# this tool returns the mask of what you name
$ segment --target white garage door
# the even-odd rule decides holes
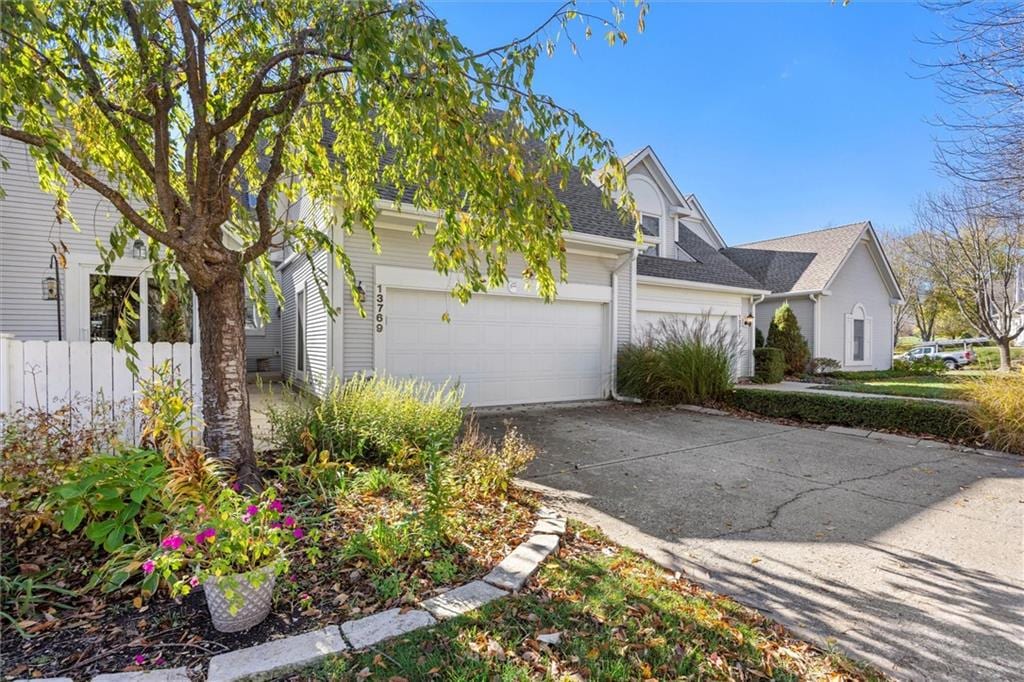
[[[467,306],[462,306],[445,293],[388,288],[384,348],[385,370],[391,375],[419,377],[438,383],[449,379],[459,381],[464,388],[465,402],[476,406],[601,398],[607,393],[610,368],[606,303],[563,301],[547,304],[533,298],[496,295],[476,295]],[[446,311],[452,319],[448,324],[441,319]]]

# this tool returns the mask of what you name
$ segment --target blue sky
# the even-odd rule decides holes
[[[912,3],[875,4],[856,0],[846,8],[823,1],[803,4],[718,4],[652,3],[645,33],[637,35],[632,20],[628,46],[609,48],[597,30],[591,42],[579,41],[581,55],[573,56],[564,42],[555,58],[541,58],[536,79],[537,89],[580,111],[589,124],[613,139],[622,154],[650,143],[684,192],[695,192],[728,242],[737,243],[869,218],[880,228],[905,226],[911,220],[913,204],[922,193],[939,189],[946,182],[934,167],[934,138],[939,132],[927,121],[945,109],[932,82],[915,62],[935,57],[931,48],[918,41],[943,28],[940,18]],[[472,48],[492,46],[529,31],[552,11],[553,4],[539,2],[505,3],[440,2],[431,5]]]

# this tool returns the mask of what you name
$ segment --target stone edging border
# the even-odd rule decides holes
[[[329,656],[369,648],[385,641],[463,614],[519,591],[547,557],[558,549],[561,537],[566,532],[566,519],[547,507],[541,507],[531,537],[517,547],[485,576],[442,593],[420,603],[420,608],[407,610],[395,608],[355,620],[217,655],[209,660],[206,682],[238,682],[244,680],[265,680],[315,663]],[[187,667],[169,669],[103,674],[94,676],[91,682],[190,682]],[[73,682],[69,677],[15,681],[20,682]]]

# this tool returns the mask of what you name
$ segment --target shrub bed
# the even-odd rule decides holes
[[[755,367],[754,380],[758,383],[764,383],[768,384],[781,382],[784,378],[786,366],[784,354],[781,349],[766,347],[754,349],[753,354]]]
[[[971,379],[960,384],[965,396],[972,401],[969,413],[980,431],[984,431],[988,440],[998,448],[1018,453],[1024,454],[1024,370],[1007,375],[984,376]]]
[[[626,346],[619,352],[617,364],[617,378],[619,390],[627,395],[651,401],[669,403],[706,404],[720,400],[733,387],[733,367],[737,357],[740,343],[737,333],[721,320],[713,322],[707,313],[692,320],[663,320],[649,328],[641,340]]]
[[[943,403],[889,399],[850,398],[830,395],[815,395],[754,389],[750,390],[734,390],[726,397],[726,404],[734,408],[770,417],[790,419],[819,424],[826,424],[880,430],[897,431],[946,439],[977,439],[981,434],[971,421],[969,413],[960,406]]]

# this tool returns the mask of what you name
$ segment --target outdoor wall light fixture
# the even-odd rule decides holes
[[[366,299],[366,293],[364,289],[361,280],[357,282],[357,285],[355,292],[360,303],[364,303]]]
[[[133,243],[132,250],[132,254],[135,259],[141,260],[146,257],[146,247],[145,242],[141,239],[136,239]]]
[[[752,314],[748,314],[743,320],[743,324],[748,327],[753,325],[754,323],[754,317]]]

